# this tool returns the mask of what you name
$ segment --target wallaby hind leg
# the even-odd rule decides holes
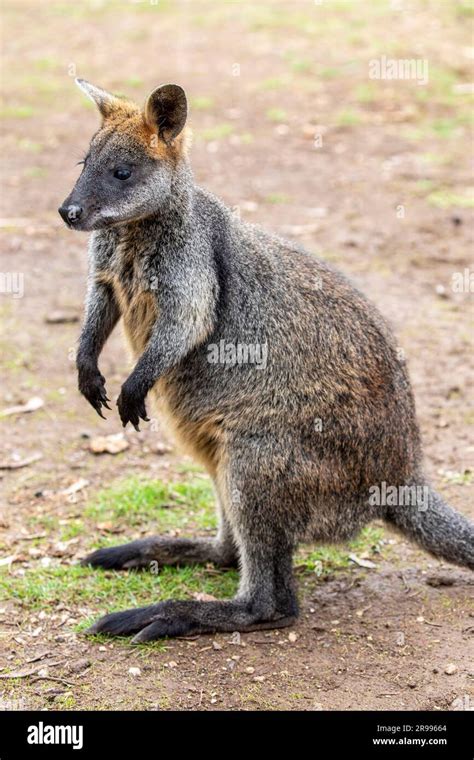
[[[220,631],[246,631],[281,627],[292,624],[297,615],[297,603],[292,572],[293,543],[283,527],[274,525],[261,518],[268,509],[268,504],[259,503],[246,504],[243,496],[239,506],[232,515],[232,523],[238,541],[241,565],[241,578],[238,593],[234,599],[227,601],[190,601],[170,600],[147,607],[109,614],[97,621],[87,632],[114,635],[135,635],[134,642],[143,642],[167,636],[179,636]],[[259,492],[259,500],[263,502],[265,497]]]
[[[119,546],[102,548],[93,552],[82,560],[81,565],[117,570],[149,567],[152,562],[162,565],[204,564],[208,562],[212,562],[221,567],[229,567],[236,566],[238,559],[236,547],[231,528],[222,507],[218,503],[219,528],[216,538],[176,538],[164,536],[157,536],[136,540]]]

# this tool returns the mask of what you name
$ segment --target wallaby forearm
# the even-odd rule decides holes
[[[119,319],[120,313],[110,286],[106,284],[94,283],[91,288],[87,300],[85,318],[79,341],[79,346],[77,354],[77,363],[78,367],[82,364],[96,364],[103,348]]]
[[[102,406],[109,409],[104,377],[100,372],[98,366],[98,358],[120,315],[119,310],[109,285],[95,282],[89,288],[86,309],[86,315],[80,338],[76,362],[78,373],[78,386],[80,391],[102,418]]]

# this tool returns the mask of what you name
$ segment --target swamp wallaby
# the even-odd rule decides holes
[[[91,553],[83,564],[114,569],[144,567],[150,564],[216,563],[221,566],[240,565],[240,583],[237,595],[230,601],[169,601],[103,616],[89,631],[134,636],[134,642],[197,633],[283,627],[295,621],[298,611],[291,559],[298,541],[342,542],[374,518],[384,518],[437,557],[474,568],[474,526],[431,489],[423,475],[419,434],[408,376],[391,333],[375,308],[337,271],[294,245],[237,219],[219,200],[194,184],[187,157],[187,104],[184,91],[177,85],[161,85],[148,97],[144,109],[79,79],[76,84],[96,103],[104,121],[94,136],[79,180],[59,211],[69,228],[92,232],[86,314],[77,356],[79,389],[100,415],[108,400],[97,358],[120,317],[136,360],[135,368],[123,385],[117,403],[122,425],[147,420],[145,401],[148,393],[182,445],[206,468],[215,485],[220,526],[215,539],[152,537]]]

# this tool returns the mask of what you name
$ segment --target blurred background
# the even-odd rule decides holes
[[[474,453],[469,388],[472,384],[472,144],[472,5],[464,0],[265,0],[257,3],[219,0],[83,0],[76,2],[5,0],[2,5],[3,27],[2,77],[1,315],[0,470],[3,574],[0,578],[24,635],[22,646],[12,640],[15,631],[4,629],[4,665],[37,641],[31,633],[37,630],[80,658],[97,651],[78,644],[76,625],[99,610],[149,602],[150,595],[229,594],[236,585],[235,573],[218,578],[207,570],[173,570],[158,579],[91,574],[74,566],[77,559],[97,543],[116,543],[150,531],[205,532],[214,529],[209,483],[191,462],[174,449],[157,419],[140,434],[122,430],[115,410],[103,423],[77,392],[74,359],[85,286],[87,236],[66,230],[55,210],[70,191],[99,118],[94,107],[74,85],[75,75],[141,102],[156,85],[170,81],[182,85],[188,94],[193,141],[191,155],[196,181],[215,193],[245,219],[296,240],[349,275],[393,323],[411,371],[426,448],[427,469],[445,495],[463,511],[469,512]],[[186,709],[339,706],[373,707],[388,706],[377,694],[392,693],[394,673],[357,639],[335,644],[335,658],[348,658],[381,682],[368,685],[355,667],[341,683],[312,631],[283,663],[285,646],[267,651],[271,672],[290,674],[272,679],[265,670],[257,641],[240,680],[224,658],[217,665],[176,642],[157,659],[159,669],[171,661],[188,663],[174,676],[169,668],[158,699],[151,676],[140,691],[124,686],[122,659],[131,657],[124,643],[116,651],[117,682],[95,660],[90,695],[73,689],[50,697],[59,706],[149,707],[156,703]],[[402,630],[406,616],[420,614],[391,576],[374,591],[368,580],[356,600],[346,597],[322,625],[329,629],[369,598],[374,631],[388,608]],[[311,549],[299,555],[303,606],[310,617],[312,587],[320,576],[361,571],[348,560],[348,551]],[[363,557],[386,557],[390,567],[432,567],[435,562],[376,527],[353,550]],[[429,684],[391,698],[390,707],[425,707],[449,704],[467,689],[460,670],[448,690]],[[131,367],[118,330],[100,361],[114,399]],[[409,644],[421,673],[432,655],[464,650],[460,627],[444,653],[428,652],[421,636]],[[443,608],[429,596],[430,611],[458,621],[464,607],[454,592]],[[48,704],[47,682],[27,690],[30,706]],[[317,683],[331,693],[331,701],[316,693]],[[37,617],[46,604],[49,621]],[[253,681],[262,666],[265,681]],[[12,680],[10,697],[19,698]],[[191,692],[182,692],[188,676]]]

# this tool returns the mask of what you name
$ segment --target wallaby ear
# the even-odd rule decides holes
[[[158,132],[159,136],[169,145],[181,132],[186,122],[187,114],[187,99],[184,91],[179,85],[169,84],[156,88],[149,96],[146,102],[144,111],[146,120],[148,124],[153,130]]]
[[[97,106],[100,112],[104,118],[111,114],[121,103],[120,99],[107,91],[93,85],[87,81],[76,77],[75,82],[78,86]]]

